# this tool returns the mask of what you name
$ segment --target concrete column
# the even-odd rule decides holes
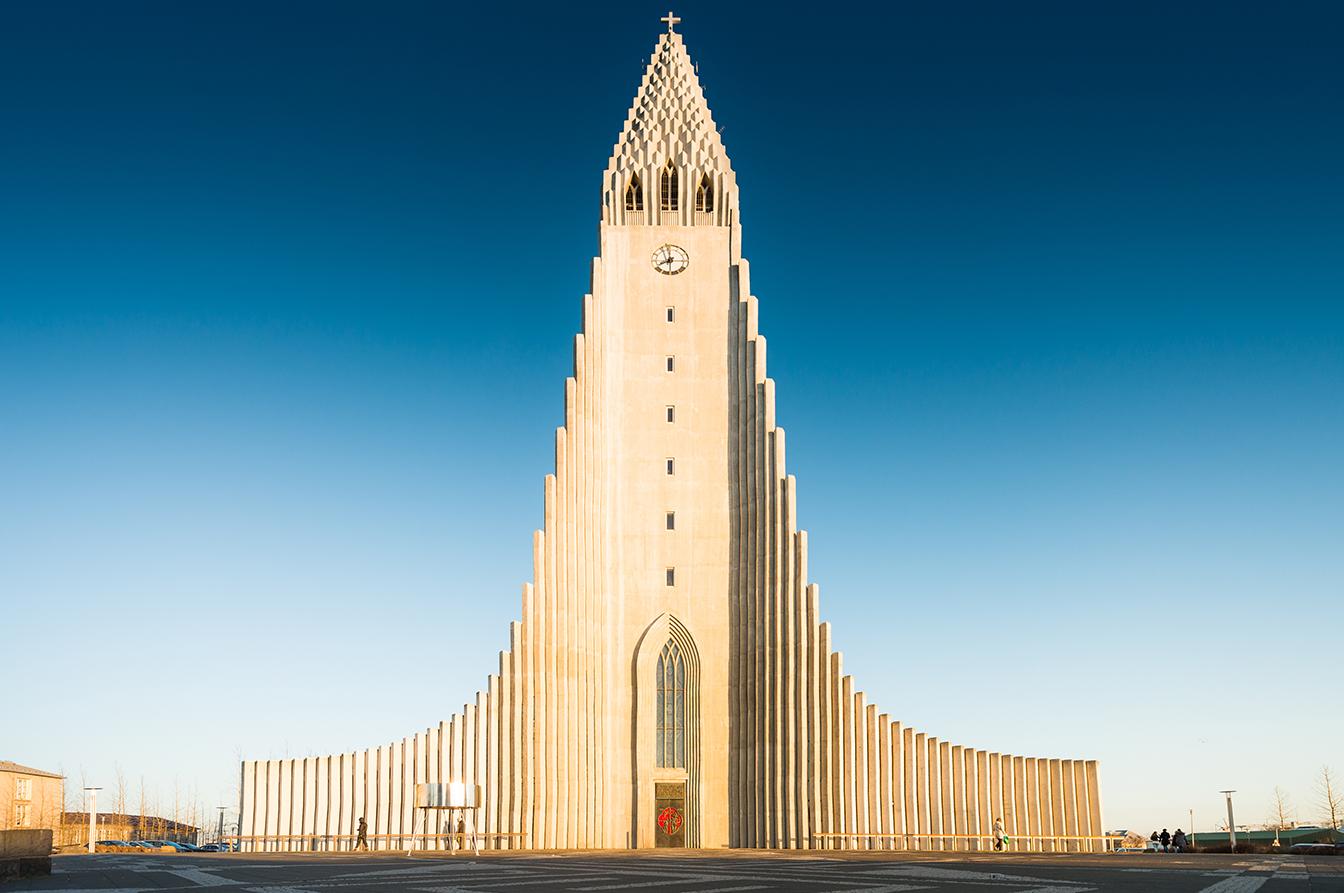
[[[1097,761],[1089,760],[1084,763],[1085,782],[1088,798],[1089,824],[1092,834],[1098,836],[1105,833],[1102,822],[1099,794],[1098,767]],[[1105,850],[1105,841],[1096,841],[1094,848],[1098,850]]]
[[[342,796],[342,759],[340,755],[332,755],[328,757],[325,782],[328,788],[327,813],[327,822],[328,834],[334,838],[330,849],[337,850],[344,849],[344,844],[339,838],[344,832],[341,823],[341,812],[343,807]]]
[[[864,712],[866,771],[866,809],[865,830],[870,834],[865,846],[871,850],[876,844],[871,835],[881,830],[878,793],[879,789],[877,744],[878,738],[876,705],[867,705]]]
[[[808,670],[807,708],[808,714],[807,740],[808,744],[808,839],[803,845],[809,848],[816,848],[818,841],[816,834],[825,830],[823,818],[826,806],[826,776],[822,762],[824,743],[823,699],[824,681],[823,652],[820,647],[819,588],[813,583],[807,587],[807,607],[806,627],[808,631],[806,662]],[[806,534],[802,533],[802,551],[804,566],[806,562]],[[807,576],[804,569],[799,578],[805,582]]]
[[[1074,777],[1074,761],[1065,759],[1061,764],[1061,777],[1063,792],[1066,834],[1073,838],[1079,834],[1078,821],[1078,813],[1076,799],[1076,789]],[[1068,848],[1069,852],[1076,852],[1080,849],[1078,840],[1070,840]]]
[[[545,814],[545,848],[555,848],[563,843],[563,837],[560,833],[560,789],[558,776],[562,772],[558,739],[564,733],[560,725],[561,691],[559,676],[563,666],[556,640],[561,626],[558,586],[557,540],[559,523],[557,516],[557,482],[554,474],[546,477],[546,564],[545,611],[547,623],[544,636],[545,648],[545,670],[543,677],[545,688],[545,770],[547,808]]]
[[[313,842],[312,837],[315,825],[316,795],[315,775],[316,771],[316,757],[305,757],[302,762],[303,802],[299,833],[305,836],[299,849],[309,851],[313,849]]]
[[[858,822],[855,727],[853,677],[848,675],[842,678],[843,706],[844,713],[843,728],[844,740],[842,750],[844,762],[844,778],[843,791],[845,810],[844,832],[847,836],[844,840],[846,848],[856,848],[857,840],[852,835],[858,834]]]
[[[917,792],[919,784],[919,777],[916,770],[916,754],[918,749],[914,729],[906,727],[902,731],[902,795],[904,803],[905,845],[907,849],[920,849],[920,843],[916,835],[924,828],[919,820],[920,808]]]
[[[365,817],[367,822],[365,798],[368,786],[366,751],[357,751],[351,754],[352,781],[351,818],[350,834],[357,834],[359,818]]]
[[[1089,838],[1093,833],[1090,824],[1084,761],[1074,760],[1073,767],[1074,794],[1077,816],[1078,835]],[[1093,840],[1080,841],[1079,851],[1090,852],[1093,848]]]
[[[994,818],[991,799],[992,781],[989,768],[991,762],[989,753],[982,751],[977,751],[976,757],[978,834],[980,838],[979,844],[980,848],[991,848],[987,838],[992,832]]]
[[[275,833],[277,836],[276,847],[278,851],[285,852],[289,850],[292,812],[292,760],[287,759],[278,761],[277,824]]]
[[[944,835],[953,833],[953,815],[951,767],[951,742],[941,741],[939,751],[940,766],[939,777],[939,797],[941,809],[940,826]],[[943,842],[943,849],[950,850],[956,849],[954,840],[945,838]]]
[[[954,745],[951,750],[952,801],[953,805],[953,831],[958,837],[953,848],[957,850],[963,850],[968,849],[966,839],[962,836],[967,834],[966,825],[965,792],[965,768],[963,748],[961,745]]]
[[[267,760],[266,785],[266,834],[270,839],[267,843],[267,851],[278,851],[278,843],[275,839],[279,833],[279,792],[280,760]]]
[[[817,658],[819,674],[818,685],[818,756],[819,830],[826,835],[837,831],[832,812],[833,805],[832,788],[834,777],[833,757],[832,678],[830,671],[830,629],[828,623],[819,623],[818,628],[818,651]],[[819,844],[819,848],[834,848],[834,839],[824,836]]]
[[[892,817],[892,833],[897,834],[905,834],[905,820],[904,809],[907,781],[904,770],[903,728],[901,722],[893,722],[891,727]],[[896,837],[893,842],[893,849],[904,849],[907,844],[904,837]]]
[[[938,738],[931,736],[927,738],[927,776],[929,812],[930,849],[943,850],[945,842],[940,836],[943,832],[942,821],[941,786],[941,764],[939,754],[940,743]]]
[[[1041,842],[1042,851],[1053,852],[1057,849],[1053,841],[1046,839],[1056,834],[1052,818],[1052,801],[1049,777],[1049,760],[1045,758],[1037,758],[1038,790]]]
[[[1005,834],[1015,841],[1016,837],[1016,831],[1013,784],[1013,759],[1011,755],[1004,754],[1000,756],[1000,780],[1002,788],[1002,815]]]
[[[988,754],[989,770],[989,798],[990,816],[986,827],[989,833],[993,834],[993,823],[997,820],[1003,820],[1003,807],[1001,771],[1001,755],[995,751]]]
[[[931,840],[927,835],[931,833],[929,799],[929,786],[928,741],[924,732],[917,732],[915,736],[915,768],[917,808],[917,826],[918,837],[916,848],[923,850],[931,849]]]
[[[1062,790],[1062,771],[1061,760],[1052,758],[1049,762],[1049,779],[1052,827],[1054,836],[1061,836],[1068,834],[1065,820],[1065,814]],[[1053,847],[1055,851],[1067,851],[1067,847],[1056,841]]]
[[[512,707],[511,695],[513,683],[510,652],[501,652],[499,656],[500,680],[499,686],[498,727],[499,804],[499,831],[511,832],[514,810],[513,795],[512,748],[513,742],[511,717]],[[511,838],[500,838],[500,849],[513,849]]]
[[[1027,832],[1032,839],[1030,848],[1034,851],[1041,851],[1040,825],[1039,783],[1037,773],[1037,758],[1026,758],[1024,769],[1024,784],[1027,800]]]
[[[877,717],[878,738],[876,742],[876,747],[879,757],[878,771],[880,782],[878,794],[879,808],[879,820],[876,830],[884,835],[878,844],[881,849],[893,849],[894,839],[889,836],[895,832],[892,824],[893,804],[893,770],[891,724],[889,714],[883,713]]]
[[[493,834],[499,830],[499,728],[498,701],[499,677],[492,673],[487,679],[487,691],[484,703],[485,727],[484,737],[485,757],[484,767],[486,809],[484,817],[484,828],[491,835],[488,844],[491,849],[499,848],[499,838]]]
[[[1020,839],[1015,848],[1024,851],[1031,849],[1029,825],[1027,809],[1027,793],[1025,767],[1025,759],[1020,756],[1014,756],[1013,761],[1014,795],[1014,823],[1016,839]]]
[[[981,846],[977,836],[982,833],[979,818],[979,805],[976,780],[977,752],[974,748],[965,748],[963,753],[964,769],[964,781],[967,845],[968,850],[980,850]]]

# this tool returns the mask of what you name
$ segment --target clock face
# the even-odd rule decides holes
[[[689,264],[689,256],[683,248],[675,245],[667,244],[656,249],[652,256],[651,261],[654,268],[659,272],[666,275],[675,275],[686,269]]]

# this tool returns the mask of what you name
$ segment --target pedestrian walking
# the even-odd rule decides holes
[[[1180,853],[1185,851],[1188,846],[1188,841],[1186,836],[1182,829],[1177,828],[1172,837],[1172,845],[1174,851]]]
[[[992,830],[994,841],[994,850],[1001,851],[1005,849],[1007,841],[1002,820],[996,817],[993,823]]]
[[[1159,839],[1162,849],[1164,852],[1168,851],[1171,843],[1171,836],[1167,829],[1163,828],[1161,832]]]
[[[358,822],[357,837],[354,849],[357,850],[362,848],[367,851],[369,848],[367,838],[367,823],[364,817],[360,817]]]

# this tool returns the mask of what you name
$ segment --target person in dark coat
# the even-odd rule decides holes
[[[1165,827],[1160,834],[1159,841],[1162,847],[1163,851],[1167,851],[1171,842],[1171,836]]]
[[[357,837],[354,849],[357,850],[361,848],[367,851],[369,848],[367,838],[367,823],[364,817],[360,817],[358,822]]]
[[[1187,838],[1182,829],[1177,828],[1172,837],[1172,846],[1175,852],[1184,852],[1188,846]]]

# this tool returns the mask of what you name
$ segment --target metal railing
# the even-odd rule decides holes
[[[520,846],[530,836],[528,832],[477,831],[473,832],[382,834],[369,834],[365,836],[370,851],[388,851],[418,849],[443,851],[470,850],[474,842],[479,841],[484,849],[518,848],[501,845],[516,838]],[[349,833],[333,835],[228,835],[223,840],[235,844],[238,851],[252,853],[297,853],[352,852],[356,850],[358,834]]]
[[[1032,835],[1010,836],[999,851],[995,849],[994,835],[923,833],[819,832],[811,835],[813,848],[856,850],[896,850],[938,852],[1069,852],[1078,853],[1111,851],[1118,847],[1124,835]]]

